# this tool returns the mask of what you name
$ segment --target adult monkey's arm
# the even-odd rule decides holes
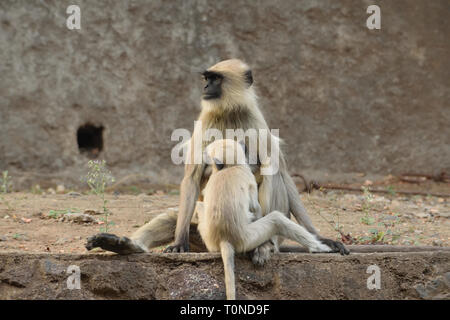
[[[165,252],[189,252],[189,231],[190,225],[195,208],[196,202],[198,200],[200,189],[200,182],[204,168],[204,164],[197,165],[193,164],[187,164],[185,170],[185,175],[181,183],[180,190],[180,204],[176,227],[174,244],[166,248]]]

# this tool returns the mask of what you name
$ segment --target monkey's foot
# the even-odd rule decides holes
[[[351,252],[340,242],[329,239],[323,238],[321,238],[319,239],[321,243],[327,246],[332,250],[328,252],[339,253],[342,255],[347,255]]]
[[[270,260],[275,251],[275,248],[273,244],[269,241],[260,246],[253,250],[250,254],[252,261],[255,266],[263,266],[266,262]]]
[[[134,241],[126,237],[119,237],[113,234],[105,233],[99,233],[88,238],[85,246],[87,250],[91,250],[94,248],[99,247],[105,250],[121,254],[143,253],[147,251]]]
[[[175,244],[167,247],[164,251],[164,253],[180,253],[189,252],[189,243],[187,242],[183,244]]]

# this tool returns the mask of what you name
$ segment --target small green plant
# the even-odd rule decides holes
[[[69,208],[71,209],[54,210],[50,210],[48,216],[49,217],[55,219],[56,219],[63,216],[64,215],[70,213],[78,213],[81,211],[75,208]]]
[[[5,194],[11,192],[12,188],[12,180],[8,173],[8,171],[4,171],[2,172],[2,176],[0,179],[0,189],[1,193]]]
[[[103,218],[98,219],[104,222],[105,227],[101,227],[100,230],[100,232],[108,232],[108,227],[110,226],[114,226],[115,224],[115,222],[113,221],[108,221],[106,216],[106,218],[101,217]]]
[[[376,243],[383,242],[384,236],[385,238],[385,233],[384,231],[380,231],[377,229],[370,229],[369,232],[370,232],[372,236],[371,239],[372,243]]]
[[[109,183],[113,183],[115,180],[110,171],[106,167],[106,161],[104,160],[100,161],[96,160],[90,160],[88,163],[89,171],[84,180],[88,185],[91,192],[101,198],[103,205],[102,204],[104,217],[105,227],[101,228],[101,232],[108,232],[108,226],[113,224],[108,222],[108,218],[110,213],[109,209],[107,207],[107,202],[108,202],[105,198],[105,191],[106,187]]]
[[[359,236],[355,239],[355,243],[362,244],[377,244],[384,243],[385,238],[385,234],[386,235],[384,231],[378,231],[380,230],[374,228],[369,230],[370,235],[369,236],[363,235],[364,236]]]
[[[0,202],[2,202],[8,207],[8,211],[13,209],[11,205],[4,197],[5,194],[11,192],[12,190],[12,180],[8,173],[8,171],[3,171],[1,176],[0,179]]]
[[[48,216],[49,217],[55,219],[56,219],[65,214],[65,211],[63,210],[50,210]]]
[[[395,188],[391,185],[389,185],[386,190],[388,194],[392,196],[396,196],[396,192]]]
[[[364,216],[360,219],[361,223],[368,225],[370,225],[374,223],[375,222],[374,218],[370,216],[371,206],[371,202],[373,199],[373,195],[367,187],[362,187],[363,191],[364,199],[361,207],[364,214]]]
[[[401,236],[402,235],[398,232],[394,230],[390,229],[389,228],[386,232],[386,235],[391,237],[391,244],[397,244]]]
[[[24,237],[22,236],[26,236],[23,234],[16,233],[14,234],[13,234],[12,238],[15,240],[20,240]]]
[[[344,226],[340,225],[340,218],[339,211],[336,209],[333,213],[334,221],[335,223],[334,230],[342,234],[343,230],[342,231],[343,227]]]
[[[349,237],[351,236],[348,233],[347,236],[344,232],[344,228],[340,223],[339,216],[339,212],[337,209],[332,213],[333,219],[332,221],[329,221],[323,216],[321,208],[320,210],[319,208],[318,215],[327,223],[338,233],[337,238],[338,240]]]
[[[44,192],[43,191],[40,186],[41,185],[37,184],[33,186],[32,185],[31,192],[33,194],[40,195]]]
[[[141,191],[139,187],[132,185],[133,186],[129,186],[129,190],[132,194],[137,195],[141,193]]]

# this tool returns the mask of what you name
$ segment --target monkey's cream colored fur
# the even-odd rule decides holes
[[[321,252],[332,250],[321,243],[310,233],[306,229],[290,220],[283,214],[277,211],[272,212],[263,217],[258,200],[258,187],[254,176],[248,164],[237,164],[236,160],[229,164],[227,154],[235,155],[233,159],[245,157],[243,148],[234,140],[226,139],[213,142],[206,148],[209,158],[224,164],[224,168],[220,170],[213,166],[213,171],[204,190],[204,203],[197,202],[198,222],[198,230],[208,250],[214,252],[221,252],[224,265],[227,299],[235,299],[234,260],[234,252],[240,253],[247,252],[254,249],[277,235],[296,241],[305,246],[312,252]]]

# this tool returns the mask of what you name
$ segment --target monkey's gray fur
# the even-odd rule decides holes
[[[198,120],[202,122],[202,131],[195,127],[190,144],[188,156],[193,160],[194,140],[202,138],[206,130],[212,128],[218,129],[225,136],[225,129],[264,129],[269,132],[268,126],[259,108],[256,95],[253,86],[253,78],[248,65],[237,59],[233,59],[220,62],[207,70],[204,75],[207,82],[204,95],[201,103],[202,109]],[[189,252],[189,243],[193,243],[190,230],[197,222],[193,216],[196,204],[202,190],[208,181],[210,172],[205,164],[185,164],[185,173],[180,188],[180,200],[179,213],[163,213],[137,230],[130,238],[117,236],[109,234],[97,234],[88,239],[87,248],[100,247],[110,251],[125,254],[133,252],[146,252],[150,248],[169,243],[174,240],[174,244],[166,249],[166,252]],[[279,171],[273,175],[260,175],[258,166],[253,166],[253,172],[258,182],[258,197],[263,216],[273,211],[279,211],[289,217],[289,212],[293,214],[298,223],[311,233],[315,235],[319,241],[329,247],[332,252],[339,252],[343,254],[348,254],[348,250],[339,242],[323,238],[318,234],[300,200],[299,194],[293,181],[288,172],[283,153],[279,149]],[[277,251],[282,238],[276,236],[273,241],[269,241],[258,247],[252,253],[252,259],[255,264],[261,265],[271,257],[272,252]],[[267,149],[271,150],[270,146],[274,138],[269,136]],[[203,142],[202,148],[206,148],[207,142]],[[258,156],[262,154],[258,145]],[[198,240],[197,234],[194,240]]]

